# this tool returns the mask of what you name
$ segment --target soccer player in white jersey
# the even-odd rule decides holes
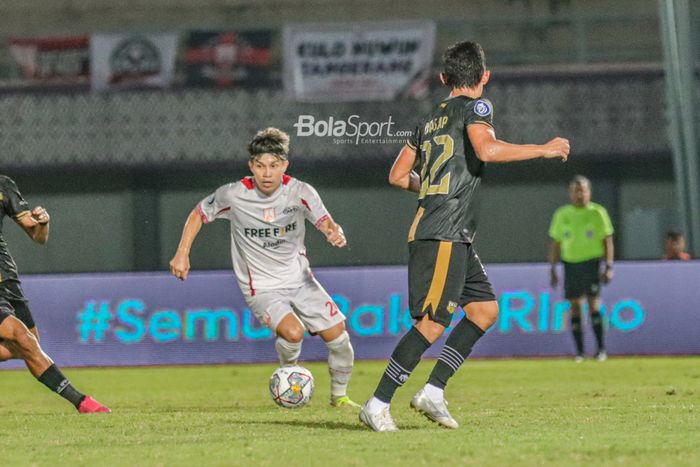
[[[331,406],[361,407],[348,398],[346,391],[353,367],[354,353],[344,322],[345,318],[328,294],[313,276],[305,252],[304,240],[306,219],[324,234],[331,245],[342,248],[347,244],[342,228],[334,222],[314,188],[285,174],[288,164],[289,136],[277,128],[268,128],[257,133],[248,148],[250,154],[249,167],[253,175],[220,187],[196,206],[187,219],[177,251],[170,263],[171,274],[182,280],[186,280],[190,269],[189,251],[202,225],[218,219],[227,219],[230,223],[232,261],[237,280],[246,302],[258,320],[268,326],[277,336],[275,345],[281,365],[293,365],[297,363],[306,329],[322,338],[328,346],[328,362],[331,379]]]

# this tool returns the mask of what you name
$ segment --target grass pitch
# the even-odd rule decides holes
[[[263,465],[285,466],[400,465],[700,465],[700,358],[614,358],[602,364],[591,360],[578,365],[570,360],[521,360],[469,361],[451,382],[447,392],[451,413],[463,426],[458,430],[443,430],[407,408],[410,398],[426,379],[434,361],[423,361],[404,388],[399,389],[391,410],[401,432],[382,434],[372,433],[359,424],[355,410],[330,408],[326,364],[307,363],[316,378],[316,393],[310,406],[296,411],[277,408],[267,395],[267,381],[274,365],[217,366],[209,367],[66,370],[74,383],[114,409],[111,415],[78,416],[67,402],[47,391],[25,371],[0,371],[0,462],[3,466],[46,465],[154,466]],[[360,403],[370,396],[386,362],[357,362],[349,394]]]

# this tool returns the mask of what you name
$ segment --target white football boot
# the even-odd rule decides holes
[[[369,411],[369,400],[362,408],[359,413],[359,418],[361,422],[376,432],[394,432],[399,431],[390,413],[390,408],[388,405],[377,411],[373,412]]]
[[[414,396],[409,405],[415,410],[421,413],[431,420],[436,422],[444,427],[454,429],[459,428],[458,422],[452,417],[447,409],[447,403],[445,400],[437,401],[432,400],[428,397],[423,388],[421,388]]]

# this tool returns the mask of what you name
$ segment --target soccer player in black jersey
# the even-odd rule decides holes
[[[23,198],[13,180],[0,174],[0,362],[12,359],[22,359],[33,376],[49,388],[73,404],[80,413],[110,412],[110,410],[92,398],[83,394],[75,389],[50,358],[44,353],[39,344],[39,335],[27,302],[22,291],[15,263],[8,250],[2,234],[2,223],[5,217],[11,217],[28,235],[32,240],[43,245],[48,241],[50,216],[44,208],[38,206],[31,210],[28,204]]]
[[[476,212],[477,196],[484,164],[490,162],[507,162],[541,158],[568,159],[569,141],[562,138],[555,138],[544,144],[510,144],[496,138],[492,122],[494,106],[481,95],[490,75],[485,66],[484,52],[478,43],[461,41],[448,48],[444,55],[444,70],[440,75],[441,82],[451,88],[451,92],[421,123],[399,154],[390,172],[389,180],[392,185],[418,193],[418,208],[409,232],[409,306],[416,323],[399,341],[373,396],[360,411],[360,420],[375,431],[398,431],[389,410],[391,400],[397,388],[406,381],[426,350],[444,333],[457,307],[462,307],[466,315],[451,332],[427,383],[412,399],[411,406],[432,420],[448,428],[458,428],[458,423],[449,415],[444,397],[444,389],[449,379],[468,356],[474,344],[497,319],[498,305],[491,285],[472,244],[477,226]]]

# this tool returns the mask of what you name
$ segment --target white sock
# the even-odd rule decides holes
[[[429,399],[438,402],[444,400],[444,389],[439,388],[431,384],[427,384],[424,386],[424,390]]]
[[[281,366],[298,364],[297,363],[301,350],[302,342],[294,343],[287,341],[279,336],[275,341],[275,346]]]
[[[390,403],[387,403],[382,401],[375,397],[373,397],[368,401],[367,405],[370,412],[377,412],[385,408],[390,406]]]
[[[341,397],[347,395],[347,387],[352,373],[354,358],[354,351],[347,331],[344,331],[340,336],[333,340],[326,343],[328,350],[328,365],[331,382],[331,393],[332,397]]]

